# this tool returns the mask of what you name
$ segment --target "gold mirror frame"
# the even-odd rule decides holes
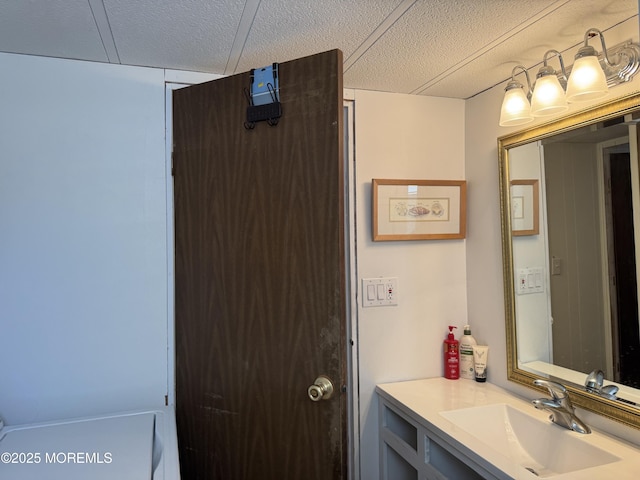
[[[538,390],[532,383],[536,378],[546,378],[518,368],[517,352],[515,297],[511,218],[509,166],[508,154],[509,149],[588,125],[635,112],[640,114],[640,93],[635,93],[607,103],[598,105],[563,118],[510,134],[498,138],[498,153],[503,264],[507,363],[507,378],[511,381]],[[607,399],[586,391],[583,387],[558,379],[566,386],[575,405],[640,430],[640,407],[634,407],[621,402]]]

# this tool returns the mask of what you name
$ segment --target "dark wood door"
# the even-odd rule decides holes
[[[611,327],[614,334],[614,347],[616,367],[616,381],[635,388],[640,388],[640,332],[638,322],[638,304],[634,229],[630,158],[630,153],[614,153],[609,156],[612,232],[615,272],[615,303],[617,310],[615,317],[618,321]]]
[[[181,468],[184,479],[255,479],[302,480],[346,478],[347,462],[346,336],[342,84],[342,53],[336,50],[280,64],[280,96],[283,114],[276,127],[260,121],[252,131],[245,128],[249,72],[174,91],[173,116],[175,205],[176,407]],[[320,373],[332,378],[336,391],[331,399],[312,403],[306,391]]]

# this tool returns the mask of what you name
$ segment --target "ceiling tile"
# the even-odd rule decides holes
[[[395,2],[387,0],[353,0],[348,2],[343,0],[301,0],[293,2],[289,0],[262,0],[256,18],[246,42],[243,54],[238,65],[238,71],[244,71],[275,62],[280,62],[337,48],[341,50],[345,60],[364,42],[371,33],[394,9],[400,1]]]
[[[11,53],[19,53],[107,62],[108,61],[88,0],[9,0],[0,2],[0,51]]]
[[[140,65],[216,73],[223,73],[243,9],[243,2],[232,0],[215,1],[207,0],[178,1],[174,0],[103,0],[121,62],[127,64]]]

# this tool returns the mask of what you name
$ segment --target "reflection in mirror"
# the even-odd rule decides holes
[[[640,239],[640,175],[638,167],[638,97],[627,98],[545,125],[499,139],[505,276],[505,291],[510,379],[530,386],[533,378],[552,378],[569,385],[582,406],[640,428],[640,331],[638,309],[638,265],[636,261],[636,238]],[[594,377],[603,379],[599,386],[594,386]],[[528,228],[539,221],[539,228]]]

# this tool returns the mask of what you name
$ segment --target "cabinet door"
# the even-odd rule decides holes
[[[460,479],[471,480],[481,480],[495,477],[491,475],[484,469],[460,452],[453,452],[448,445],[435,435],[431,434],[426,426],[418,423],[406,416],[396,407],[386,402],[383,398],[379,398],[380,452],[380,462],[381,480],[456,480]]]

